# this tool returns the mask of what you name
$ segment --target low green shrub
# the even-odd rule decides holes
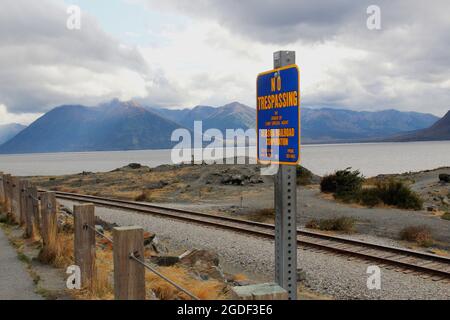
[[[352,168],[346,168],[348,169],[336,171],[334,174],[327,175],[322,178],[321,183],[321,191],[325,193],[333,193],[337,196],[335,197],[344,199],[350,195],[359,193],[362,187],[364,181],[364,177],[362,176],[358,170],[353,171],[349,170]]]
[[[386,183],[378,183],[376,187],[378,191],[380,199],[386,204],[394,206],[399,208],[406,209],[421,210],[423,207],[423,201],[418,194],[413,191],[407,186],[403,182],[392,180]]]
[[[359,198],[359,202],[363,205],[369,207],[374,207],[382,203],[382,201],[380,198],[379,190],[376,188],[370,188],[368,189],[364,189],[360,191]]]
[[[352,171],[348,169],[337,171],[333,174],[324,176],[321,181],[321,192],[328,193],[333,193],[335,198],[344,202],[351,203],[359,203],[365,206],[372,207],[382,204],[393,206],[403,209],[421,210],[423,207],[423,201],[417,193],[413,191],[402,181],[390,180],[386,182],[379,182],[372,188],[362,188],[365,179],[358,170]]]
[[[450,220],[450,212],[447,212],[445,213],[440,217],[445,220]]]

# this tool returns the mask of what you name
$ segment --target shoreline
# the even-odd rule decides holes
[[[338,144],[304,145],[301,155],[301,164],[318,175],[326,174],[349,167],[360,170],[365,177],[374,177],[379,175],[408,173],[429,170],[450,165],[450,141],[426,143],[417,142],[411,143]],[[18,155],[0,155],[0,171],[8,172],[17,176],[51,176],[74,174],[85,171],[96,172],[106,172],[133,163],[140,163],[153,168],[165,164],[173,164],[171,160],[171,149],[163,150],[148,150],[85,152],[65,153],[26,154]]]

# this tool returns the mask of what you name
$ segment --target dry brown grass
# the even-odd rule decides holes
[[[94,287],[90,290],[85,288],[81,290],[75,291],[72,294],[75,299],[86,300],[110,300],[114,299],[114,289],[112,284],[113,274],[113,252],[107,248],[103,249],[98,248],[96,252],[96,277],[94,281]],[[210,300],[225,299],[226,295],[223,292],[225,286],[221,282],[214,280],[205,281],[196,279],[185,269],[178,267],[165,267],[158,270],[170,279],[188,290],[202,300]],[[161,278],[150,271],[146,269],[146,289],[148,294],[147,298],[151,298],[151,292],[154,292],[159,299],[164,300],[172,300],[176,299],[189,300],[189,297]]]
[[[429,247],[433,245],[434,244],[434,240],[432,236],[431,231],[427,226],[411,226],[405,228],[401,230],[400,235],[400,239],[412,242],[414,242],[423,247]]]
[[[199,280],[190,275],[187,270],[179,267],[160,267],[158,271],[202,300],[221,300],[226,299],[226,294],[223,292],[225,287],[224,284],[216,280],[209,280],[207,281]],[[178,299],[187,300],[191,299],[187,295],[181,292],[169,283],[162,279],[158,276],[148,270],[146,273],[146,285],[147,291],[153,291],[160,300],[173,300]]]
[[[42,249],[39,254],[39,260],[44,263],[50,263],[55,260],[55,259],[58,254],[58,235],[57,226],[53,226],[49,228],[48,240],[48,243],[45,243]]]
[[[82,300],[114,300],[114,289],[112,284],[113,270],[113,254],[110,250],[106,250],[98,248],[96,251],[96,274],[93,283],[92,289],[85,288],[81,290],[72,291],[72,295],[75,299]]]
[[[42,250],[39,256],[39,260],[44,263],[50,264],[58,268],[66,268],[74,263],[74,235],[72,231],[73,229],[73,218],[67,220],[64,226],[58,230],[56,235],[50,235],[50,239],[56,239],[56,241],[52,241],[47,248]]]
[[[305,225],[306,228],[312,229],[316,229],[324,231],[337,231],[345,233],[350,233],[354,232],[355,225],[356,219],[349,217],[337,217],[339,218],[323,219],[313,219],[308,221]]]
[[[246,275],[242,274],[236,274],[233,276],[233,280],[236,281],[244,281],[248,280],[248,277]]]
[[[273,208],[264,208],[252,212],[248,215],[248,219],[252,221],[261,222],[273,222],[275,218],[275,209]]]

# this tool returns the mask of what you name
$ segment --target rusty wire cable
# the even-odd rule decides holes
[[[163,275],[155,269],[141,260],[136,257],[134,253],[130,253],[130,259],[132,259],[139,263],[161,278],[166,281],[172,285],[180,291],[184,293],[190,297],[194,300],[200,300],[199,298],[187,290],[178,285],[174,282],[168,278]]]

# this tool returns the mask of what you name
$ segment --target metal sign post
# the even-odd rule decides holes
[[[300,160],[300,90],[299,71],[295,63],[295,51],[280,51],[274,53],[274,69],[259,74],[257,81],[257,120],[258,142],[257,153],[259,163],[279,164],[275,180],[275,279],[276,283],[288,291],[289,300],[297,300],[297,238],[296,215],[297,211],[296,184],[296,167]]]
[[[288,291],[289,300],[297,300],[297,226],[296,219],[297,207],[296,172],[296,166],[281,164],[275,180],[275,210],[276,214],[275,225],[275,281],[282,287]],[[280,68],[288,65],[295,64],[295,51],[280,51],[274,53],[274,68]]]

